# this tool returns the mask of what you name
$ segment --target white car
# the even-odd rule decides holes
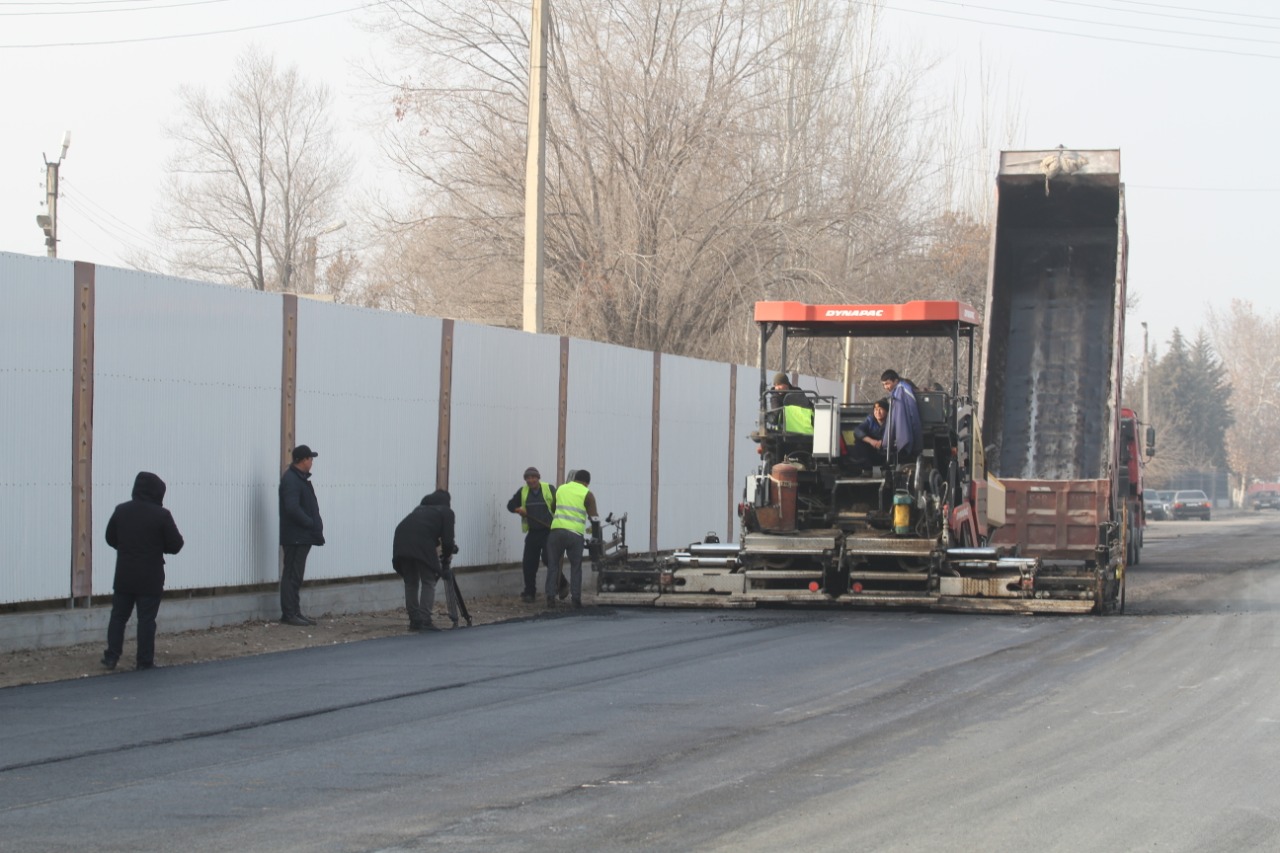
[[[1206,494],[1200,490],[1182,490],[1175,493],[1172,508],[1172,516],[1174,520],[1180,520],[1192,517],[1197,517],[1205,521],[1209,521],[1211,517],[1211,504]]]

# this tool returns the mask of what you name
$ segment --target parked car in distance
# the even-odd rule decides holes
[[[1145,489],[1143,493],[1144,509],[1144,515],[1149,520],[1168,520],[1168,510],[1166,502],[1160,498],[1160,493],[1152,489]]]
[[[1263,490],[1254,493],[1250,496],[1250,500],[1252,507],[1255,511],[1259,511],[1263,509],[1275,509],[1280,510],[1280,492],[1272,490]]]
[[[1179,520],[1194,517],[1209,521],[1211,517],[1211,504],[1206,494],[1200,490],[1182,490],[1176,492],[1172,504],[1172,516],[1174,520]]]

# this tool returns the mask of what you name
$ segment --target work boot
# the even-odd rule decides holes
[[[557,605],[557,602],[555,597],[549,594],[546,598],[546,609],[555,609]]]
[[[520,598],[523,603],[533,603],[536,598],[536,594],[532,591],[527,590],[521,593]]]
[[[280,622],[286,625],[298,627],[309,627],[312,623],[305,620],[299,616],[287,616],[281,618]]]
[[[575,609],[581,609],[583,605],[580,598],[576,597],[572,599],[572,607]]]
[[[118,659],[110,656],[104,653],[100,663],[103,667],[109,670],[114,670],[117,665]]]

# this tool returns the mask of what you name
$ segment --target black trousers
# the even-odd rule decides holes
[[[453,586],[452,570],[441,566],[438,560],[431,562],[405,558],[393,559],[393,566],[404,582],[406,609],[411,629],[432,624],[437,582],[443,579],[445,583],[446,607],[452,623],[457,626],[459,615],[457,599]]]
[[[301,616],[300,601],[300,591],[304,577],[306,560],[312,545],[283,545],[283,565],[280,583],[280,601],[282,617],[286,619]]]
[[[108,628],[107,647],[103,657],[113,662],[118,661],[122,654],[125,629],[136,605],[138,619],[137,630],[137,664],[144,667],[154,664],[156,621],[162,595],[137,595],[133,593],[113,592],[112,609]]]
[[[537,591],[536,579],[540,559],[545,565],[549,565],[546,555],[546,545],[550,532],[549,528],[530,528],[525,537],[522,565],[525,594],[535,595]]]

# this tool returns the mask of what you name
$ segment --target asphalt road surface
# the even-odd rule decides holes
[[[1130,572],[1128,614],[1117,617],[1030,617],[814,611],[592,611],[434,635],[413,635],[103,678],[0,690],[0,850],[623,850],[1234,851],[1280,848],[1280,513],[1236,513],[1205,522],[1163,522],[1151,527],[1141,565]]]

